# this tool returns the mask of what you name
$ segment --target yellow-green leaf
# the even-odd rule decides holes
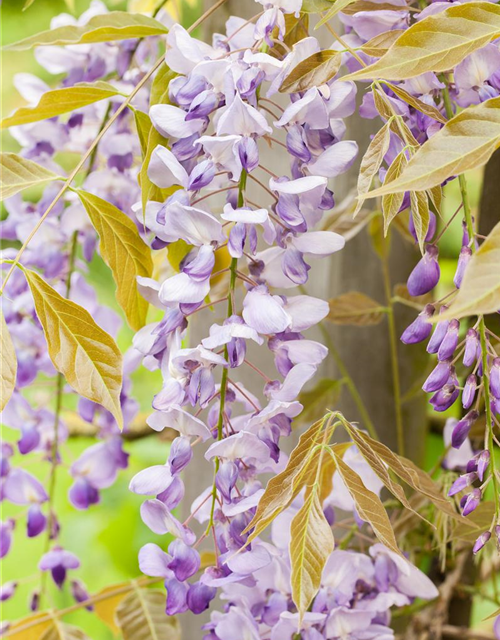
[[[44,633],[52,625],[52,620],[48,617],[46,613],[36,613],[27,617],[17,621],[10,625],[6,636],[11,640],[40,640],[40,638]]]
[[[319,589],[323,570],[328,559],[334,548],[334,539],[331,527],[325,517],[319,497],[319,489],[316,485],[306,498],[303,505],[293,519],[291,525],[290,555],[291,563],[291,575],[292,597],[299,613],[299,624]]]
[[[51,90],[42,95],[38,104],[33,107],[22,107],[0,122],[0,128],[21,125],[51,118],[117,95],[119,91],[109,83],[101,81],[93,83],[80,83],[69,87]]]
[[[36,0],[26,0],[26,1],[22,9],[23,12],[29,8],[34,2]]]
[[[367,197],[376,197],[390,192],[414,190],[426,190],[441,184],[449,178],[463,173],[468,170],[484,165],[500,145],[500,96],[489,100],[479,105],[467,108],[450,120],[445,126],[422,145],[410,160],[407,166],[398,179],[367,194]]]
[[[323,11],[327,10],[333,5],[333,0],[303,0],[302,4],[301,11],[308,13],[319,13]]]
[[[23,269],[33,296],[37,315],[42,325],[47,342],[49,355],[56,369],[65,376],[67,381],[77,393],[105,407],[115,418],[120,428],[123,424],[120,402],[120,395],[122,384],[122,356],[113,338],[100,328],[87,311],[75,303],[64,298],[48,284],[34,271]]]
[[[0,153],[0,185],[1,199],[4,200],[29,187],[60,179],[65,179],[33,161],[13,153]]]
[[[169,83],[177,74],[174,72],[164,63],[160,67],[153,78],[150,95],[150,106],[157,104],[170,104],[169,95]]]
[[[373,64],[346,76],[345,79],[355,80],[370,79],[403,80],[431,71],[440,72],[452,69],[468,55],[500,36],[500,6],[487,2],[469,2],[452,6],[444,11],[427,17],[415,23],[399,37],[386,54]]]
[[[302,423],[312,421],[318,415],[324,414],[328,410],[333,408],[339,397],[342,385],[342,381],[328,378],[323,378],[316,384],[314,388],[309,391],[302,391],[299,395],[298,399],[304,408],[297,420]]]
[[[334,324],[360,326],[368,326],[378,324],[384,318],[385,307],[363,293],[351,291],[329,300],[330,310],[327,319]]]
[[[0,400],[0,411],[4,409],[13,393],[16,384],[17,366],[17,361],[14,346],[3,314],[0,310],[0,345],[1,349],[0,360],[1,364],[0,379],[1,377],[0,391],[1,395]]]
[[[456,297],[448,309],[439,315],[439,320],[449,318],[458,318],[473,315],[493,313],[500,309],[500,223],[497,223],[481,246],[473,255],[468,265],[460,288]]]
[[[384,235],[387,235],[390,224],[400,210],[404,199],[404,192],[389,192],[382,197],[382,211],[384,219]],[[405,151],[401,151],[392,162],[388,169],[385,177],[384,184],[388,184],[397,179],[408,162],[406,156]]]
[[[141,38],[154,35],[166,34],[168,30],[165,26],[156,20],[145,15],[116,11],[92,17],[85,25],[67,25],[45,31],[11,44],[4,47],[5,50],[12,50],[16,51],[28,49],[36,46],[85,44],[135,38]]]
[[[392,4],[388,2],[372,2],[368,0],[355,0],[354,2],[349,4],[343,11],[346,15],[353,15],[359,12],[382,11],[407,11],[408,9],[407,5],[402,4],[400,5]]]
[[[165,595],[163,591],[137,588],[119,604],[115,615],[117,624],[122,632],[124,640],[181,640],[180,625],[176,617],[165,615]]]
[[[334,50],[323,50],[313,54],[298,64],[284,80],[279,90],[281,92],[292,93],[305,91],[313,87],[317,87],[329,81],[338,73],[341,62],[341,54]]]
[[[410,202],[411,214],[414,225],[415,231],[421,252],[424,253],[424,249],[425,239],[428,232],[430,221],[430,217],[428,199],[427,195],[425,191],[410,191]]]
[[[391,130],[390,127],[392,120],[389,120],[375,135],[371,141],[362,159],[358,176],[357,187],[357,192],[358,198],[356,207],[352,216],[356,216],[363,206],[363,197],[370,189],[373,179],[378,172],[389,147]]]
[[[374,493],[366,488],[358,474],[345,463],[338,455],[334,453],[338,473],[344,482],[356,506],[357,511],[360,517],[370,524],[376,536],[380,542],[393,551],[404,557],[399,550],[389,518],[379,497]]]
[[[116,297],[126,316],[129,324],[133,329],[138,330],[145,324],[148,308],[148,302],[140,295],[137,285],[137,276],[151,277],[153,270],[153,263],[150,249],[141,238],[134,222],[124,213],[115,206],[96,196],[82,190],[78,190],[79,197],[88,214],[90,219],[100,238],[100,252],[103,259],[110,268],[117,286]]]
[[[442,187],[439,185],[431,188],[427,190],[427,194],[429,198],[434,206],[435,210],[438,215],[441,215],[443,192]]]
[[[361,46],[361,51],[372,57],[380,57],[384,55],[402,33],[404,33],[404,30],[390,30],[377,35]]]
[[[149,115],[141,110],[135,109],[134,112],[134,117],[138,136],[141,147],[142,156],[144,157],[147,152],[147,145],[150,131],[152,124]]]
[[[39,640],[90,640],[88,636],[80,629],[71,625],[62,622],[55,617],[53,623],[39,638]]]
[[[407,92],[402,86],[393,84],[388,82],[385,82],[389,89],[405,102],[417,110],[426,115],[446,125],[447,120],[435,106],[424,102]]]
[[[357,0],[335,0],[334,4],[317,24],[314,29],[317,29],[323,25],[328,22],[340,12],[341,12],[352,3]]]

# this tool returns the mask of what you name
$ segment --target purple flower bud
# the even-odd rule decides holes
[[[174,475],[180,473],[189,463],[192,457],[193,453],[189,438],[181,436],[174,439],[171,445],[168,461],[169,461],[171,474]]]
[[[191,172],[189,177],[188,186],[188,191],[197,191],[205,187],[211,183],[215,175],[215,166],[211,160],[205,160],[197,164]]]
[[[77,580],[71,580],[71,592],[73,597],[76,602],[83,602],[89,599],[90,596],[87,590],[81,581]],[[85,608],[89,611],[92,611],[94,607],[92,604],[88,604]]]
[[[436,327],[432,336],[427,346],[426,351],[431,354],[436,353],[438,350],[445,335],[449,325],[449,321],[445,320],[437,323]],[[445,305],[442,305],[440,309],[439,314],[443,313],[449,308]]]
[[[442,361],[452,357],[458,343],[458,337],[460,324],[458,320],[452,319],[450,322],[445,335],[437,352],[438,360]]]
[[[15,526],[15,520],[10,519],[5,522],[0,522],[0,559],[6,556],[10,549],[11,544],[12,540],[12,532]]]
[[[464,387],[462,395],[462,404],[465,409],[469,409],[472,404],[474,400],[477,387],[477,379],[474,374],[470,374],[467,378]]]
[[[239,141],[237,147],[240,161],[243,169],[249,173],[257,167],[259,163],[259,154],[257,144],[253,138],[246,136]]]
[[[436,392],[431,398],[429,402],[433,407],[435,411],[442,412],[447,410],[454,403],[457,398],[459,394],[459,389],[453,384],[446,384],[443,388]]]
[[[421,342],[427,338],[430,334],[433,326],[428,321],[434,313],[435,309],[433,305],[426,305],[422,312],[416,318],[413,323],[406,328],[401,337],[401,341],[405,344],[413,344]]]
[[[231,493],[238,479],[239,474],[239,470],[237,466],[234,462],[229,461],[222,463],[217,473],[215,479],[215,483],[217,488],[220,492],[226,502],[231,502]]]
[[[467,246],[463,246],[461,250],[454,279],[454,283],[457,288],[460,288],[466,268],[472,256],[472,250]]]
[[[41,532],[45,530],[47,519],[41,511],[39,504],[34,504],[28,509],[27,520],[27,537],[34,537],[38,536]]]
[[[467,463],[466,468],[466,473],[478,472],[477,471],[477,464],[478,454],[477,454],[471,458]]]
[[[451,364],[451,359],[438,363],[426,380],[421,388],[426,392],[433,392],[442,388],[447,382],[454,369]]]
[[[457,423],[452,433],[451,443],[453,448],[458,449],[462,446],[468,435],[472,426],[479,416],[479,414],[475,411],[471,411]]]
[[[10,581],[3,584],[0,588],[0,602],[8,600],[13,596],[16,590],[17,586],[17,582]]]
[[[434,235],[435,235],[437,223],[435,214],[430,211],[429,214],[429,225],[427,233],[425,238],[425,242],[430,242]],[[417,236],[414,224],[413,215],[410,215],[409,222],[409,230],[411,234],[414,238],[416,243],[418,241],[418,236]],[[406,208],[409,206],[409,202],[408,202],[404,208]]]
[[[216,588],[206,586],[200,582],[197,582],[189,586],[189,588],[186,599],[188,607],[193,614],[200,614],[208,608],[211,601],[215,596],[217,591]]]
[[[189,587],[187,583],[180,582],[174,578],[165,580],[165,586],[167,593],[166,613],[170,616],[187,611],[188,607],[186,599]]]
[[[489,376],[490,389],[494,397],[500,400],[500,358],[498,357],[493,360],[492,368],[491,366]]]
[[[440,275],[440,269],[438,261],[438,248],[434,245],[427,245],[424,255],[413,270],[408,279],[407,285],[408,291],[411,296],[419,296],[430,292],[438,283]]]
[[[469,328],[466,334],[465,343],[465,350],[463,360],[463,364],[468,367],[473,365],[476,361],[480,350],[480,345],[479,336],[476,330],[472,328]]]
[[[194,549],[190,547],[180,539],[177,539],[170,543],[168,550],[173,559],[169,564],[168,567],[179,581],[183,582],[196,573],[199,569],[201,561],[199,553]]]
[[[474,544],[473,549],[473,553],[476,554],[481,550],[490,539],[491,538],[491,534],[489,531],[485,531],[478,537]]]
[[[448,495],[450,497],[464,490],[479,478],[476,472],[470,472],[472,473],[467,473],[460,476],[456,479],[449,490]]]
[[[40,594],[38,590],[36,590],[32,592],[29,602],[29,607],[32,612],[34,612],[38,611],[40,602]]]
[[[490,454],[488,450],[484,450],[477,456],[477,473],[479,478],[482,483],[484,475],[489,465],[490,461]]]
[[[466,516],[473,512],[478,506],[480,503],[482,495],[480,489],[475,488],[472,492],[462,498],[461,504],[463,516]]]

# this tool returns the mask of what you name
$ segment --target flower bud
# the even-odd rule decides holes
[[[489,465],[490,461],[490,454],[488,450],[484,450],[477,456],[477,473],[479,478],[482,483],[484,475]]]
[[[464,490],[479,478],[476,472],[471,473],[467,473],[460,476],[455,480],[449,490],[448,495],[450,497]]]
[[[466,268],[472,256],[472,250],[467,246],[463,246],[461,250],[460,255],[458,261],[456,272],[453,281],[458,290],[461,285]]]
[[[426,392],[433,392],[442,388],[447,382],[452,372],[451,359],[439,363],[430,374],[421,388]]]
[[[440,275],[440,269],[438,261],[438,248],[434,245],[428,245],[423,256],[413,270],[408,279],[407,285],[408,291],[411,296],[418,296],[423,295],[431,291],[438,283]]]
[[[475,488],[472,492],[463,497],[461,501],[462,512],[463,516],[466,516],[473,512],[478,506],[480,503],[482,495],[480,489]]]
[[[189,463],[192,457],[193,453],[189,438],[182,436],[175,438],[171,445],[168,461],[170,466],[171,475],[179,474]]]
[[[450,322],[445,335],[437,352],[438,360],[442,361],[452,357],[458,343],[458,337],[460,324],[458,320],[452,319]]]
[[[476,554],[481,550],[490,539],[491,538],[491,534],[489,531],[485,531],[478,537],[474,544],[473,549],[473,553]]]
[[[435,411],[442,412],[447,410],[454,403],[457,398],[459,394],[459,390],[454,384],[448,383],[441,389],[434,394],[431,398],[429,402],[433,407]]]
[[[75,601],[79,603],[88,600],[90,596],[87,590],[81,581],[77,580],[71,580],[71,592],[73,597]],[[85,608],[89,611],[92,611],[94,607],[92,604],[88,604]]]
[[[238,479],[239,474],[239,470],[237,466],[234,462],[228,461],[220,465],[215,478],[215,483],[217,488],[220,492],[226,502],[231,502],[231,493]]]
[[[489,378],[490,388],[491,392],[495,398],[500,399],[500,357],[498,357],[493,360],[493,364],[490,370],[489,374]]]
[[[471,411],[457,423],[453,431],[451,439],[451,443],[453,448],[458,449],[462,446],[468,435],[472,426],[479,416],[479,414],[475,411]]]
[[[436,327],[432,336],[427,346],[426,351],[431,354],[437,353],[438,350],[446,334],[449,324],[449,320],[445,320],[437,323]],[[439,314],[443,313],[449,308],[445,305],[442,305],[440,309]]]
[[[32,592],[29,602],[29,607],[32,612],[34,612],[38,611],[40,602],[40,595],[39,591],[36,590]]]
[[[474,374],[470,374],[467,378],[464,387],[462,395],[462,404],[465,409],[469,409],[472,404],[474,400],[477,387],[477,379]]]
[[[16,590],[17,586],[17,582],[9,581],[0,586],[0,603],[10,599],[14,594]]]
[[[405,344],[413,344],[421,342],[428,337],[432,329],[432,325],[428,321],[434,313],[435,308],[429,304],[423,310],[412,323],[406,328],[401,337],[401,341]]]
[[[478,332],[474,328],[469,328],[466,334],[465,343],[465,349],[463,359],[463,364],[468,367],[473,365],[476,361],[480,351],[480,344]]]
[[[45,530],[47,519],[41,511],[39,504],[34,504],[29,507],[27,518],[27,535],[29,538],[38,536],[41,532]]]

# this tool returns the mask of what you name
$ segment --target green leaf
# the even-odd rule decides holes
[[[39,640],[90,640],[88,636],[81,630],[69,624],[63,623],[56,618],[54,618],[53,624],[40,636]]]
[[[393,84],[385,81],[386,86],[401,99],[408,104],[420,112],[446,125],[447,120],[435,106],[424,102],[407,92],[402,86]]]
[[[430,71],[440,72],[455,68],[466,56],[479,49],[500,36],[500,6],[487,2],[468,2],[463,4],[452,6],[444,11],[427,17],[415,23],[399,37],[386,54],[373,64],[346,76],[342,79],[356,80],[369,79],[403,80],[417,76]]]
[[[338,73],[341,62],[341,54],[333,50],[323,50],[313,54],[298,64],[284,80],[279,89],[280,92],[292,93],[305,91],[310,88],[319,86],[329,81]]]
[[[160,67],[153,78],[150,95],[150,106],[157,104],[170,104],[169,95],[169,84],[171,80],[177,76],[177,73],[173,71],[164,63]]]
[[[67,25],[45,31],[6,46],[4,50],[16,51],[29,49],[36,46],[85,44],[120,40],[134,38],[142,38],[154,35],[160,35],[168,33],[168,29],[158,21],[145,15],[116,11],[92,17],[85,25],[78,26],[74,25]]]
[[[0,128],[3,128],[31,123],[50,118],[78,109],[119,94],[118,89],[106,82],[98,81],[92,84],[82,83],[65,88],[51,90],[42,95],[38,104],[33,107],[21,107],[13,114],[0,122]]]
[[[360,47],[361,51],[372,57],[380,57],[384,55],[402,33],[404,33],[404,30],[390,30],[392,31],[387,31],[380,34],[371,39]]]
[[[404,192],[389,192],[382,197],[382,211],[384,219],[384,235],[387,236],[389,226],[392,221],[399,212],[404,199]],[[387,171],[384,182],[384,185],[388,184],[397,179],[404,169],[408,161],[406,157],[405,151],[401,151],[392,162]]]
[[[291,525],[290,555],[291,561],[291,577],[292,597],[299,613],[299,628],[303,617],[320,587],[322,574],[325,565],[334,548],[334,539],[331,527],[325,517],[319,497],[319,488],[316,483],[302,506],[293,519]]]
[[[389,120],[375,135],[371,141],[362,159],[359,172],[357,184],[357,192],[358,198],[356,207],[352,216],[356,216],[363,206],[364,195],[368,192],[371,186],[373,179],[378,172],[389,147],[391,130],[390,127],[392,120]]]
[[[117,286],[116,298],[126,315],[128,322],[133,329],[138,330],[145,324],[149,303],[140,295],[137,285],[137,276],[151,277],[153,270],[153,263],[150,250],[141,238],[134,222],[124,213],[115,206],[96,196],[82,190],[77,190],[78,195],[90,219],[100,238],[100,252],[103,259],[110,268]]]
[[[425,191],[410,191],[410,203],[411,213],[420,249],[423,255],[424,251],[425,238],[428,232],[430,221],[430,215],[427,195]]]
[[[481,246],[473,255],[465,271],[463,281],[456,297],[447,310],[439,315],[439,319],[461,318],[466,316],[493,313],[500,309],[500,223],[497,223]]]
[[[322,418],[316,422],[303,433],[291,454],[286,467],[282,472],[270,479],[265,491],[260,500],[255,514],[252,520],[246,528],[245,532],[253,529],[247,541],[247,545],[264,530],[280,512],[284,510],[298,494],[303,486],[310,456],[313,451],[323,438],[323,429],[326,419]]]
[[[8,402],[15,388],[17,371],[17,360],[14,346],[3,314],[0,310],[0,325],[1,367],[0,376],[1,380],[0,389],[1,393],[0,402],[0,412],[4,409]]]
[[[339,398],[342,385],[342,381],[328,378],[324,378],[319,380],[315,387],[309,391],[302,391],[299,395],[298,400],[304,407],[298,419],[301,423],[306,422],[310,422],[318,415],[324,414],[328,409],[335,405]]]
[[[62,374],[77,393],[105,407],[115,418],[121,429],[123,425],[120,402],[120,395],[122,384],[122,356],[113,338],[100,328],[87,311],[75,303],[64,298],[48,284],[34,271],[23,269],[33,296],[37,315],[42,325],[47,342],[49,355],[56,369]]]
[[[121,630],[124,640],[181,640],[181,634],[180,625],[176,617],[165,615],[165,595],[163,591],[136,587],[133,593],[129,594],[117,607],[115,615],[116,621]]]
[[[500,145],[500,96],[489,100],[479,105],[467,108],[450,120],[446,125],[423,144],[409,161],[407,167],[397,179],[367,194],[367,197],[376,197],[391,192],[402,192],[410,190],[423,191],[439,185],[449,178],[463,173],[468,170],[484,165]]]
[[[331,8],[327,12],[320,21],[319,21],[315,27],[317,29],[328,22],[340,12],[341,12],[352,3],[356,0],[336,0]]]
[[[330,9],[334,0],[303,0],[302,4],[301,11],[308,13],[319,13],[326,10]]]
[[[4,200],[29,187],[60,179],[65,179],[33,161],[13,153],[0,153],[0,185],[1,199]]]
[[[335,324],[357,326],[370,326],[378,324],[382,321],[385,311],[385,307],[361,292],[351,291],[329,300],[330,311],[326,319]]]
[[[152,124],[149,115],[146,113],[135,108],[134,113],[134,117],[138,136],[141,147],[142,156],[144,157],[147,152],[147,145],[150,131]]]
[[[374,493],[366,488],[358,474],[345,463],[337,454],[333,453],[337,467],[337,470],[354,502],[358,513],[361,518],[370,524],[378,540],[387,547],[399,555],[403,557],[398,547],[390,521],[381,501],[379,497]]]

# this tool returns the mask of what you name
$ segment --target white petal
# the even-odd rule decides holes
[[[172,105],[153,105],[150,110],[149,115],[154,126],[164,137],[185,138],[201,131],[204,125],[204,119],[185,120],[186,112],[180,108]]]
[[[325,231],[311,231],[292,239],[292,244],[302,253],[323,256],[327,256],[342,249],[345,245],[345,241],[344,237],[337,233]]]
[[[188,183],[188,175],[184,168],[178,161],[172,152],[163,146],[159,144],[154,150],[151,157],[147,172],[148,176],[153,183],[160,188],[168,188],[172,186],[177,185],[186,187]]]
[[[328,302],[311,296],[300,295],[298,296],[288,297],[285,305],[285,309],[292,318],[292,322],[290,326],[291,331],[301,332],[315,325],[325,318],[329,312],[329,307]]]
[[[335,177],[347,171],[353,163],[358,153],[358,146],[356,142],[352,141],[341,141],[329,147],[316,159],[308,164],[309,171],[313,174],[329,178]]]
[[[185,303],[197,303],[203,301],[210,291],[210,278],[200,282],[197,282],[184,273],[179,273],[166,280],[161,286],[159,294],[160,301],[164,304]]]
[[[246,323],[260,333],[267,335],[281,332],[286,330],[290,324],[291,318],[283,307],[283,302],[281,298],[277,296],[273,296],[269,294],[266,287],[259,286],[249,291],[245,297],[243,304],[243,317]]]

